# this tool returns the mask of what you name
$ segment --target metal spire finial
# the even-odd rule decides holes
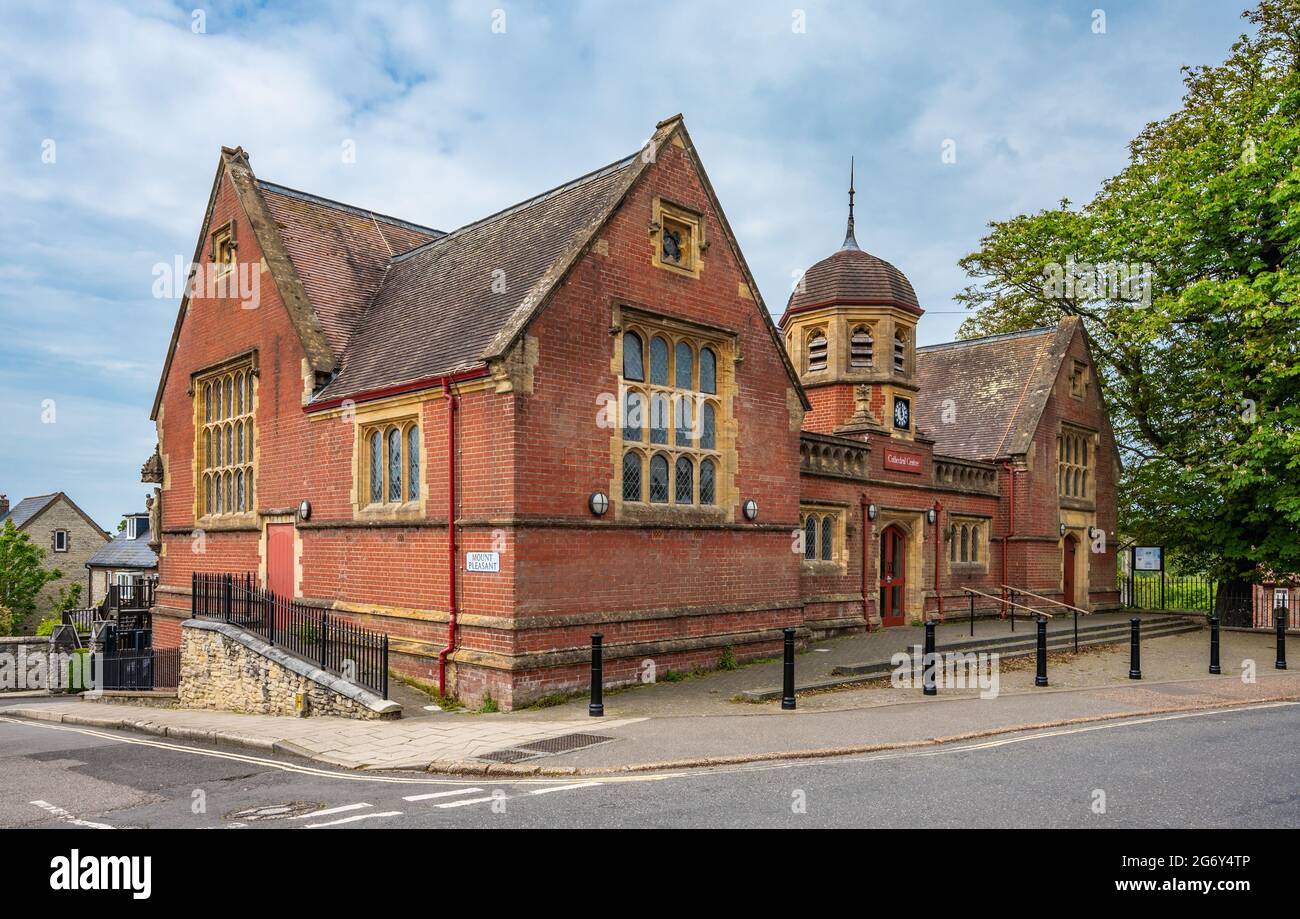
[[[855,237],[854,226],[855,169],[854,157],[851,157],[851,164],[849,198],[849,206],[846,236],[842,245],[841,249],[860,249]]]

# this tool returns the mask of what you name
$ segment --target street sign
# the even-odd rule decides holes
[[[494,552],[466,552],[466,572],[496,573],[500,572],[500,553]]]
[[[1135,571],[1163,571],[1163,547],[1134,547],[1133,566]]]

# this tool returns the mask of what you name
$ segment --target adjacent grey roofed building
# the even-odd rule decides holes
[[[20,529],[31,519],[42,511],[59,497],[59,493],[25,498],[6,513],[0,515],[0,527],[5,521],[12,520],[16,528]]]
[[[147,514],[127,515],[128,527],[117,534],[113,540],[94,554],[87,563],[87,567],[151,569],[157,567],[157,557],[155,552],[149,548],[149,519]],[[130,523],[134,519],[134,527]]]

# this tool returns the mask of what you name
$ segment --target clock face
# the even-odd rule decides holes
[[[903,429],[908,429],[910,422],[910,405],[907,399],[896,398],[894,402],[894,424],[896,428]]]

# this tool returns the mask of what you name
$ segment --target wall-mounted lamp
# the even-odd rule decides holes
[[[592,493],[589,497],[589,508],[592,514],[598,517],[603,516],[607,511],[609,507],[609,498],[605,493],[599,491]]]
[[[304,521],[310,520],[312,508],[310,501],[304,500],[300,502],[298,510],[299,518]]]
[[[1059,529],[1060,535],[1063,539],[1067,532],[1067,527],[1065,523],[1061,521]]]
[[[868,519],[872,521],[876,520],[878,513],[878,507],[873,503],[868,505],[867,512]]]
[[[755,520],[758,515],[758,507],[757,502],[753,499],[746,499],[742,505],[742,511],[746,520],[751,521]]]
[[[927,511],[926,518],[928,523],[932,525],[936,522],[937,518],[937,512],[935,508],[932,508]]]

